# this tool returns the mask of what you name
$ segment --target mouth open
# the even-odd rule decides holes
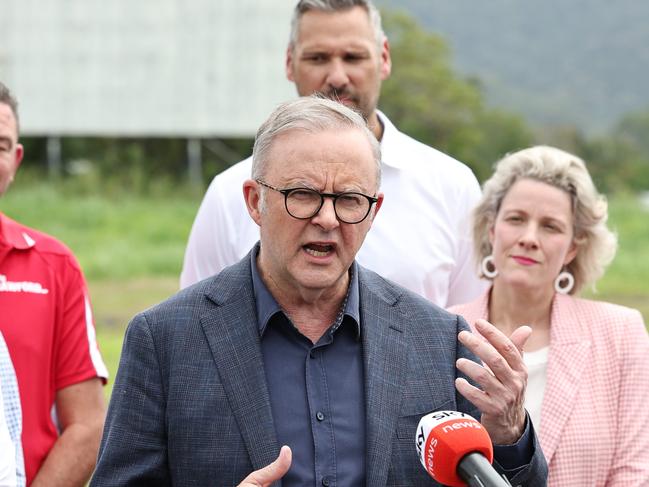
[[[321,244],[311,243],[303,246],[303,249],[310,255],[317,257],[324,257],[328,255],[334,251],[334,246],[327,244]]]

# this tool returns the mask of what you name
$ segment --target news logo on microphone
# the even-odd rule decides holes
[[[429,474],[438,482],[453,487],[462,487],[467,485],[467,481],[462,479],[458,473],[458,468],[461,461],[468,455],[477,453],[485,457],[490,464],[493,460],[493,449],[491,440],[488,433],[480,423],[469,415],[455,411],[437,411],[422,417],[417,428],[415,442],[420,461]]]

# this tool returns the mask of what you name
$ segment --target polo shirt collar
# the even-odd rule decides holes
[[[0,241],[5,244],[16,249],[28,249],[33,247],[36,242],[29,234],[25,232],[23,227],[0,212]]]
[[[402,169],[406,167],[407,159],[407,154],[403,154],[403,146],[400,146],[398,139],[401,134],[392,122],[387,117],[384,113],[377,109],[376,112],[381,124],[383,125],[383,135],[380,143],[382,164],[398,169]]]
[[[260,276],[257,264],[257,256],[259,252],[260,245],[258,242],[250,254],[253,291],[255,296],[258,325],[260,336],[263,336],[269,322],[272,317],[277,313],[283,311],[264,283]],[[358,274],[358,267],[356,262],[354,261],[350,270],[351,274],[351,279],[349,285],[348,293],[343,314],[353,319],[357,327],[357,336],[360,337],[360,300]]]

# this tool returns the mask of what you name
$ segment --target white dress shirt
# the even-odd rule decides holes
[[[442,307],[472,300],[486,290],[486,284],[478,279],[472,251],[469,222],[470,213],[480,197],[480,187],[471,170],[460,162],[399,132],[383,113],[378,113],[385,130],[381,141],[382,161],[382,190],[385,195],[384,202],[357,256],[358,263],[423,296]],[[210,185],[199,209],[190,234],[180,281],[183,288],[217,273],[245,256],[259,238],[259,228],[248,214],[243,196],[242,184],[251,174],[252,158],[248,158],[216,176]]]
[[[6,421],[4,411],[4,405],[2,397],[0,393],[0,487],[16,487],[16,472],[15,449]]]

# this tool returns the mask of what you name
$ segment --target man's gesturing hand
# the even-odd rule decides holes
[[[274,482],[280,479],[286,474],[290,467],[292,458],[292,454],[291,450],[288,446],[284,445],[281,449],[277,459],[270,464],[263,468],[253,472],[244,479],[239,485],[239,487],[268,487]]]
[[[475,405],[481,412],[481,422],[488,432],[494,444],[503,445],[515,443],[523,433],[525,425],[524,395],[527,383],[527,369],[524,363],[522,353],[523,346],[533,331],[527,326],[522,326],[516,329],[509,338],[487,321],[481,319],[476,321],[476,328],[480,335],[462,331],[457,338],[483,361],[484,366],[466,359],[459,359],[457,363],[458,369],[478,384],[481,389],[475,387],[463,378],[456,379],[456,387],[461,394]]]

